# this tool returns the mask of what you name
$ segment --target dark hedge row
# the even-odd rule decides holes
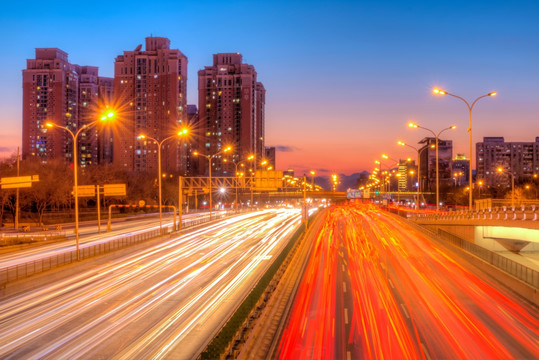
[[[269,284],[286,258],[304,231],[306,225],[302,224],[297,230],[289,242],[267,271],[263,276],[255,287],[222,329],[218,334],[201,354],[201,359],[206,360],[211,360],[218,359],[228,346],[259,300],[264,293]]]

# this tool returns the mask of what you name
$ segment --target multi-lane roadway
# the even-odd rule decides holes
[[[386,214],[369,205],[348,205],[334,207],[327,211],[325,220],[316,235],[313,250],[291,309],[290,316],[280,342],[279,359],[534,359],[539,359],[539,313],[537,308],[485,277],[480,277],[468,269],[465,261],[456,254],[436,245],[425,236],[397,217]]]
[[[116,258],[105,265],[96,266],[73,275],[0,300],[0,325],[2,332],[0,339],[0,359],[38,358],[43,359],[104,358],[132,359],[161,358],[182,359],[195,357],[254,285],[254,280],[261,276],[271,260],[285,244],[288,237],[300,223],[300,210],[287,209],[261,211],[230,218],[186,234],[165,240],[140,252]]]

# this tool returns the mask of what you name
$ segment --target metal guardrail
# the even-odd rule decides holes
[[[52,240],[62,239],[66,238],[65,232],[54,231],[56,232],[26,233],[28,234],[14,233],[4,233],[0,234],[0,245],[3,246],[14,245],[18,244],[35,242],[39,241]]]
[[[0,268],[0,287],[10,282],[23,279],[36,274],[61,266],[77,262],[76,250],[72,250],[28,262],[7,267]],[[92,245],[84,246],[80,247],[80,254],[81,260],[93,257],[114,251],[155,238],[160,236],[160,229],[152,230],[133,235],[124,236],[120,235],[116,236],[108,241]],[[183,229],[200,225],[210,221],[209,217],[203,217],[194,219],[186,219],[182,221],[182,227]],[[234,214],[235,213],[228,214],[225,213],[212,215],[212,221],[223,218]],[[163,228],[163,235],[169,234],[173,232],[172,224]],[[25,235],[30,236],[31,234]]]
[[[446,241],[480,258],[501,270],[534,287],[539,289],[539,271],[537,271],[503,256],[461,238],[441,229],[438,229],[437,234]]]
[[[512,207],[498,207],[472,211],[464,210],[449,212],[442,212],[435,214],[429,214],[411,213],[408,217],[412,220],[510,220],[520,220],[539,221],[539,206],[533,205],[532,206]]]

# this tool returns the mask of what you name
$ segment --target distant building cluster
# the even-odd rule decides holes
[[[537,180],[539,172],[539,137],[535,137],[535,142],[505,142],[503,137],[484,137],[482,142],[476,143],[476,170],[474,176],[474,183],[487,187],[498,186],[511,187],[511,172],[517,184]],[[414,191],[419,183],[422,191],[434,192],[436,187],[436,151],[435,146],[436,138],[427,136],[418,143],[422,146],[418,148],[419,158],[419,169],[415,162],[402,160],[391,169],[394,174],[399,173],[398,180],[394,180],[400,191]],[[439,139],[438,148],[438,174],[440,186],[444,187],[454,186],[458,187],[469,186],[469,178],[470,160],[462,154],[453,155],[453,148],[452,141]]]
[[[213,55],[213,64],[198,72],[198,105],[187,105],[187,75],[188,59],[179,49],[170,49],[170,40],[163,37],[147,37],[144,51],[141,45],[116,57],[114,65],[114,78],[100,77],[95,66],[81,66],[69,63],[67,53],[57,48],[37,48],[35,59],[27,59],[27,68],[23,70],[23,158],[37,157],[44,162],[56,158],[62,158],[73,164],[73,140],[68,132],[46,127],[47,121],[75,132],[81,130],[78,140],[78,163],[82,167],[100,164],[113,164],[133,172],[157,172],[158,147],[156,143],[172,136],[162,147],[162,172],[186,176],[193,176],[208,173],[207,160],[194,156],[194,151],[211,156],[218,153],[225,147],[231,145],[233,149],[231,153],[217,155],[210,160],[213,175],[233,175],[237,164],[253,154],[257,164],[264,158],[275,167],[275,148],[265,148],[265,87],[258,81],[255,66],[244,63],[240,53],[221,53]],[[116,112],[116,116],[111,125],[98,122],[96,126],[84,127],[98,119],[107,108]],[[189,128],[189,136],[175,138],[174,134],[184,127]]]

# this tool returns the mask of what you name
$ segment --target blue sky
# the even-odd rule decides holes
[[[471,100],[492,90],[499,91],[499,98],[482,100],[474,111],[474,140],[479,141],[484,136],[505,136],[507,141],[533,141],[539,132],[539,1],[533,1],[332,1],[154,1],[39,2],[27,1],[22,5],[6,4],[0,15],[0,29],[3,41],[0,63],[2,85],[0,89],[0,154],[7,153],[20,143],[22,107],[21,72],[36,47],[57,47],[68,52],[71,63],[99,66],[101,76],[113,76],[114,58],[125,50],[132,50],[149,35],[169,37],[172,47],[180,49],[188,58],[188,101],[197,105],[197,71],[212,62],[212,54],[219,52],[241,52],[245,62],[254,65],[267,90],[266,117],[266,145],[282,146],[283,152],[278,153],[278,168],[295,168],[299,172],[314,168],[347,173],[370,169],[375,158],[385,151],[395,158],[412,155],[394,144],[398,138],[413,144],[428,134],[408,131],[406,124],[411,118],[434,131],[454,122],[459,127],[452,136],[456,152],[467,152],[467,112],[465,106],[454,99],[433,97],[431,87],[438,86]]]

